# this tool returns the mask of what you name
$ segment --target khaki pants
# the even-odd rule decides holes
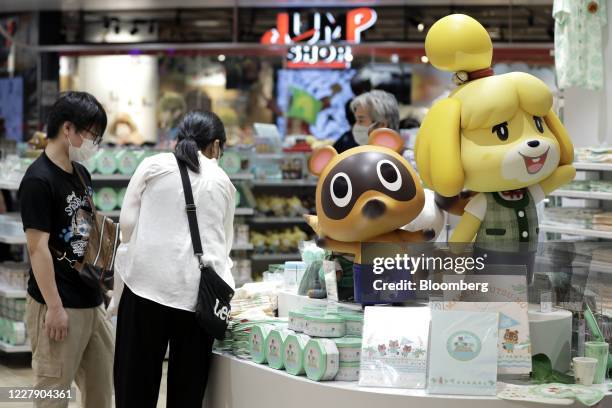
[[[110,408],[113,400],[112,377],[114,342],[114,335],[111,323],[107,320],[103,306],[92,308],[80,309],[66,308],[69,320],[68,336],[60,342],[50,339],[44,329],[44,321],[47,307],[28,296],[26,306],[26,322],[32,349],[32,367],[34,372],[36,389],[69,389],[74,380],[82,395],[82,408]],[[36,407],[61,408],[68,406],[68,400],[45,400],[34,403]]]

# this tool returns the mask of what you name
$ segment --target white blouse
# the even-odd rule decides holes
[[[185,202],[179,169],[174,154],[164,153],[144,159],[131,179],[126,192],[120,216],[122,239],[128,246],[124,267],[117,271],[127,286],[137,295],[169,307],[190,311],[195,311],[200,275],[198,261],[194,254],[185,208]],[[219,167],[216,159],[209,159],[199,152],[200,173],[189,171],[204,255],[203,260],[215,270],[230,286],[236,287],[231,271],[232,262],[229,256],[232,246],[236,190],[226,173]]]

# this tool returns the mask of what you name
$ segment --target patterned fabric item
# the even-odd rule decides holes
[[[565,89],[574,86],[592,90],[599,90],[603,89],[604,71],[604,66],[602,42],[602,30],[607,21],[606,0],[554,0],[553,9],[553,16],[555,20],[555,62],[559,89]]]
[[[520,243],[528,243],[530,251],[537,245],[538,227],[538,220],[537,213],[533,198],[527,190],[522,189],[523,196],[521,200],[514,201],[506,200],[501,197],[498,192],[490,193],[484,193],[487,200],[487,211],[484,219],[477,234],[476,243],[477,247],[485,249],[508,251],[518,251]]]

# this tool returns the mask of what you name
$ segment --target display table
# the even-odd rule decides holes
[[[392,408],[403,407],[437,408],[531,408],[551,406],[522,402],[501,400],[495,397],[485,397],[450,395],[430,395],[424,390],[359,387],[356,382],[314,382],[302,377],[291,376],[284,371],[274,370],[265,365],[260,365],[228,355],[214,354],[212,362],[204,408],[317,408],[338,407],[355,408]],[[612,407],[612,394],[608,393],[598,407]],[[578,408],[584,405],[575,403],[569,407]]]

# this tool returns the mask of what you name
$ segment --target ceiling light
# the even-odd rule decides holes
[[[424,63],[428,63],[429,61],[428,57],[424,55],[424,56],[421,57],[421,62]]]
[[[226,58],[225,55],[221,54],[218,57],[218,61],[223,62],[224,62]]]
[[[423,23],[419,23],[417,26],[417,30],[420,32],[422,32],[423,31],[425,27]]]

